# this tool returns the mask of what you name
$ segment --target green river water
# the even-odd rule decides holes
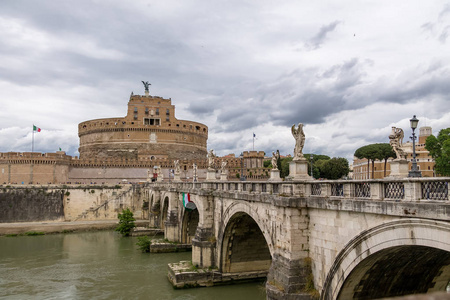
[[[136,245],[137,238],[122,238],[117,232],[103,231],[95,232],[60,234],[36,236],[0,237],[0,299],[187,299],[224,299],[240,300],[265,299],[265,291],[263,283],[252,283],[206,288],[175,290],[167,280],[167,264],[184,260],[191,260],[191,253],[149,254],[140,252]]]

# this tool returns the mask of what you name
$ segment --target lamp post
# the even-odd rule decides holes
[[[415,130],[417,127],[419,121],[416,117],[416,115],[415,114],[411,120],[410,118],[410,123],[412,131],[412,137],[409,137],[412,139],[413,143],[413,157],[411,171],[409,171],[408,176],[409,177],[422,177],[422,175],[420,171],[418,170],[416,158],[415,147],[415,141],[416,139]]]
[[[311,169],[311,175],[312,179],[314,179],[313,174],[313,154],[310,155]]]

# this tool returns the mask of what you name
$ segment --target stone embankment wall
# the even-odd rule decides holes
[[[10,186],[0,186],[0,222],[4,223],[19,222],[58,221],[117,220],[117,214],[126,208],[130,208],[133,212],[136,219],[148,218],[148,209],[146,193],[139,185],[125,184],[127,185],[103,186],[91,186],[87,185],[81,186],[22,186],[18,187]]]
[[[0,188],[0,223],[21,222],[44,221],[51,221],[64,220],[64,206],[63,204],[64,190],[50,190],[43,188],[32,188]]]

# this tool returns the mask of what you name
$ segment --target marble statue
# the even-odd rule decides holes
[[[276,152],[272,152],[272,161],[271,159],[272,166],[272,170],[278,170],[278,167],[277,162],[280,156],[278,149]]]
[[[403,144],[404,133],[402,129],[396,127],[392,127],[392,131],[390,135],[389,134],[390,144],[393,150],[396,154],[398,160],[399,159],[406,158],[407,154],[402,148]]]
[[[179,160],[175,160],[174,162],[175,174],[180,174],[181,171],[180,168]]]
[[[221,173],[224,174],[226,173],[226,167],[227,163],[226,161],[222,161],[221,164]]]
[[[215,153],[214,155],[213,150],[210,150],[208,153],[208,168],[214,168],[214,163]]]
[[[305,141],[305,135],[303,129],[303,124],[299,122],[297,130],[295,127],[295,124],[292,126],[291,131],[296,141],[295,147],[294,150],[294,156],[293,161],[300,160],[304,159],[302,151]]]

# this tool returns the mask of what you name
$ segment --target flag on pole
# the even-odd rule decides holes
[[[256,136],[254,132],[253,134],[253,138],[257,137]]]
[[[38,126],[33,125],[33,131],[41,132],[41,128],[37,127]]]
[[[188,193],[182,193],[183,201],[183,206],[187,209],[191,210],[196,209],[196,205],[190,199],[190,194]]]

